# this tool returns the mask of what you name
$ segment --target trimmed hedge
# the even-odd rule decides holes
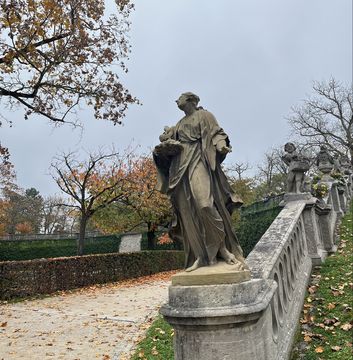
[[[65,257],[77,256],[77,239],[59,239],[57,240],[27,240],[5,241],[0,241],[0,261],[24,260],[28,260],[44,258]],[[101,254],[118,252],[120,247],[121,237],[120,235],[109,235],[107,236],[90,237],[85,239],[84,254]]]
[[[160,272],[182,268],[184,264],[184,255],[182,251],[142,251],[144,252],[116,254],[105,254],[69,257],[65,258],[40,259],[25,261],[10,261],[0,263],[0,299],[4,300],[16,297],[25,297],[40,294],[48,294],[60,290],[67,290],[102,283],[114,282],[126,279],[149,275]]]
[[[267,209],[262,211],[251,213],[244,215],[242,213],[239,223],[235,227],[235,232],[237,236],[244,253],[244,257],[247,257],[249,253],[250,253],[277,216],[280,212],[282,208],[276,207]]]

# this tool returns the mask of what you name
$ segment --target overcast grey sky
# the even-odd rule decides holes
[[[56,185],[47,174],[52,157],[58,152],[82,148],[93,150],[101,146],[114,144],[118,148],[123,149],[133,140],[145,152],[158,143],[158,136],[162,131],[164,125],[173,125],[182,115],[174,101],[182,92],[191,91],[201,96],[200,105],[214,114],[231,139],[233,151],[228,157],[227,163],[248,161],[254,168],[262,159],[264,152],[272,146],[285,143],[290,137],[290,131],[285,117],[290,114],[290,107],[298,103],[310,93],[313,80],[326,80],[331,76],[348,84],[352,81],[352,0],[346,0],[167,0],[135,0],[136,8],[131,17],[132,25],[130,35],[132,50],[128,64],[129,72],[124,78],[124,83],[131,92],[142,101],[143,105],[131,107],[124,121],[124,126],[114,126],[109,123],[94,120],[90,112],[82,110],[80,116],[85,124],[83,133],[68,126],[54,128],[44,118],[34,117],[27,121],[23,120],[23,110],[6,114],[14,122],[11,129],[6,126],[0,129],[2,144],[9,147],[16,170],[19,185],[26,188],[35,187],[44,195],[57,192]]]

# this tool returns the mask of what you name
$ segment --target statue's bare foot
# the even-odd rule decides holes
[[[244,270],[243,264],[238,260],[236,259],[235,255],[231,253],[224,247],[220,249],[220,254],[227,264],[235,266],[236,270]]]
[[[201,264],[200,259],[196,259],[196,260],[193,264],[193,265],[185,269],[186,272],[190,272],[194,270],[195,270],[201,266],[200,264],[200,262]]]
[[[230,265],[236,264],[237,261],[234,255],[227,250],[226,247],[223,246],[219,251],[220,256],[225,260],[227,264],[232,264]]]

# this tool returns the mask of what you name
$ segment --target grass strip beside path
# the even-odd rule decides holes
[[[349,360],[353,359],[352,345],[353,339],[353,276],[353,202],[349,211],[342,220],[340,227],[340,242],[337,252],[327,258],[324,264],[320,267],[316,267],[313,271],[310,284],[308,288],[300,323],[300,330],[297,337],[297,343],[295,344],[292,356],[292,360],[300,359],[309,360]]]
[[[170,360],[174,359],[173,344],[174,329],[160,316],[158,318],[153,322],[151,326],[148,330],[146,336],[138,345],[134,355],[131,358],[131,360]]]

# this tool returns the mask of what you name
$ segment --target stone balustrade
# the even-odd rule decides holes
[[[286,359],[286,355],[290,351],[296,330],[296,326],[302,307],[307,284],[309,280],[312,266],[312,262],[308,252],[307,240],[304,225],[305,209],[306,205],[305,201],[293,201],[287,203],[284,208],[247,258],[247,262],[254,278],[273,280],[278,286],[263,315],[263,322],[268,324],[264,327],[272,334],[272,338],[262,334],[268,340],[260,356],[254,359]]]
[[[348,204],[352,199],[352,181],[345,188],[332,180],[326,201],[317,199],[308,194],[288,194],[284,197],[282,210],[246,259],[252,275],[251,280],[233,284],[186,286],[169,286],[169,302],[161,308],[161,312],[175,330],[175,359],[204,360],[218,359],[227,360],[284,360],[289,359],[312,267],[321,264],[329,254],[336,251],[337,226],[341,217],[348,208]]]

